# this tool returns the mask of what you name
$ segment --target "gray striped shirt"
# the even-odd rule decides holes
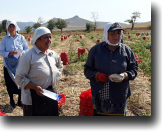
[[[24,89],[24,88],[30,81],[37,85],[42,87],[44,89],[48,87],[51,83],[52,81],[52,84],[54,92],[56,92],[56,87],[57,83],[61,77],[61,74],[63,66],[62,62],[59,55],[55,52],[52,50],[50,50],[48,49],[46,54],[42,53],[35,45],[34,48],[31,49],[23,55],[22,56],[20,59],[20,61],[18,67],[16,71],[16,75],[15,79],[17,84],[22,88],[21,99],[22,103],[26,105],[31,105],[32,103],[30,89]]]

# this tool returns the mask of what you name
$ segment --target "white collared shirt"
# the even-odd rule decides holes
[[[30,89],[24,89],[24,88],[30,81],[37,85],[43,87],[41,88],[46,89],[51,83],[52,81],[52,84],[54,92],[56,92],[56,87],[57,83],[61,77],[61,73],[63,65],[62,61],[60,60],[60,56],[55,52],[53,50],[49,50],[48,48],[46,55],[35,46],[33,48],[23,55],[20,59],[20,61],[18,67],[16,71],[16,75],[15,79],[17,84],[23,89],[21,89],[22,91],[21,100],[23,104],[27,105],[31,105],[32,103]]]

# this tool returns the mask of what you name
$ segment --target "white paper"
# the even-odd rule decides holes
[[[18,58],[23,51],[24,50],[18,50],[20,49],[16,50],[14,50],[18,53],[13,56],[18,59]]]
[[[47,90],[43,89],[44,93],[41,92],[42,94],[54,100],[59,101],[62,96],[60,95]]]

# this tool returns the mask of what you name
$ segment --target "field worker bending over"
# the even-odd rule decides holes
[[[6,26],[7,34],[1,41],[0,46],[0,56],[4,57],[3,58],[3,63],[4,77],[8,93],[8,94],[10,98],[10,104],[14,109],[16,106],[13,98],[13,94],[18,94],[18,101],[17,105],[21,107],[21,88],[17,85],[16,85],[15,81],[15,77],[16,69],[20,60],[20,58],[27,50],[28,52],[28,45],[25,38],[21,35],[17,33],[16,34],[16,30],[19,30],[19,28],[17,25],[16,21],[12,20],[10,20],[6,22]],[[15,54],[17,54],[17,57],[14,57]]]
[[[54,51],[49,49],[51,42],[51,34],[50,30],[45,27],[38,27],[34,32],[33,37],[31,41],[33,48],[29,50],[26,54],[23,55],[20,61],[20,63],[16,71],[16,81],[19,86],[21,86],[22,90],[22,99],[24,116],[30,116],[28,115],[39,116],[57,116],[59,115],[58,110],[58,102],[45,96],[40,93],[45,89],[56,93],[57,91],[56,86],[61,77],[61,74],[63,66],[62,62],[59,55],[55,52]]]
[[[84,73],[85,75],[90,81],[92,97],[92,100],[94,108],[94,116],[108,115],[111,116],[125,116],[126,114],[125,110],[126,112],[127,99],[131,94],[129,83],[129,80],[133,80],[136,78],[138,69],[138,65],[135,57],[132,51],[129,47],[124,44],[121,43],[121,39],[123,32],[123,30],[119,23],[107,23],[104,29],[103,38],[103,42],[100,43],[92,47],[89,52],[87,61],[85,65],[84,66]]]

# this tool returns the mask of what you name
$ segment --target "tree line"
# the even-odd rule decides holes
[[[66,21],[62,19],[58,19],[55,23],[53,20],[50,20],[46,23],[48,23],[47,26],[48,29],[52,32],[52,31],[55,27],[61,30],[61,34],[62,33],[62,29],[67,27],[68,26],[68,22],[66,22]],[[31,32],[33,28],[36,29],[41,26],[44,21],[43,18],[39,17],[37,22],[32,26],[26,26],[24,30],[28,33],[27,34]],[[2,23],[1,25],[0,23],[0,33],[5,32],[6,32],[7,35],[6,24],[7,20],[3,20]]]
[[[66,20],[61,19],[57,19],[57,20],[56,22],[52,20],[49,20],[47,23],[47,28],[52,32],[53,29],[56,28],[61,30],[61,34],[64,27],[65,29],[68,25],[68,22],[64,21]],[[32,26],[26,26],[24,30],[26,30],[24,31],[28,33],[26,34],[30,33],[33,29],[36,29],[42,25],[43,22],[44,24],[44,20],[40,17],[39,17],[37,22]],[[0,26],[0,35],[2,32],[6,32],[7,35],[6,24],[7,20],[3,20],[1,25]],[[90,32],[94,27],[95,29],[95,25],[88,23],[86,23],[86,31]]]
[[[56,26],[56,28],[61,30],[61,34],[64,27],[65,28],[67,27],[69,22],[65,22],[67,21],[62,19],[57,19],[57,21],[56,22],[52,20],[49,20],[47,23],[47,27],[52,33],[52,31]],[[97,23],[98,13],[94,12],[91,12],[92,16],[91,18],[94,20],[94,24],[88,23],[86,23],[86,31],[91,32],[89,31],[93,30],[95,31],[97,27]],[[25,32],[26,30],[27,34],[31,32],[33,28],[35,29],[41,26],[44,21],[42,17],[39,17],[37,23],[36,22],[33,26],[29,26],[25,27]],[[132,26],[131,30],[133,30],[134,26],[135,23],[137,18],[140,18],[140,14],[142,13],[139,12],[133,12],[131,18],[132,19],[128,19],[124,21],[127,22],[131,24],[132,24]],[[6,26],[6,24],[7,20],[3,20],[2,23],[1,25],[0,23],[0,35],[2,32],[6,32],[7,35]]]
[[[66,20],[61,19],[57,19],[57,21],[56,22],[52,20],[50,20],[46,23],[49,23],[47,24],[47,28],[52,32],[52,31],[55,27],[61,30],[61,34],[62,33],[62,29],[67,27],[68,26],[68,22],[64,21]],[[39,17],[37,23],[36,22],[33,26],[29,26],[25,27],[25,32],[26,30],[27,34],[32,31],[32,28],[36,29],[41,26],[44,21],[41,17]]]

